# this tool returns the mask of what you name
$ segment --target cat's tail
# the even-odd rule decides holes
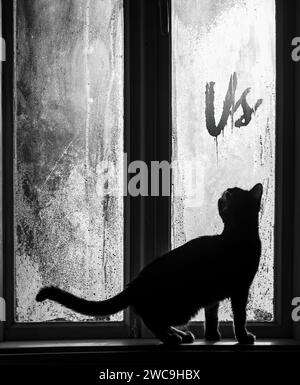
[[[72,294],[62,290],[56,287],[43,287],[39,292],[36,297],[36,302],[41,302],[47,299],[53,300],[70,309],[82,314],[93,316],[103,316],[113,314],[126,308],[131,304],[129,289],[126,289],[119,294],[115,296],[110,299],[102,301],[89,301],[78,297]]]

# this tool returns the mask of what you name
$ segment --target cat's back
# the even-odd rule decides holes
[[[170,286],[177,285],[177,281],[189,283],[202,272],[209,272],[215,270],[218,265],[221,270],[224,260],[224,255],[227,247],[219,234],[212,236],[204,236],[194,239],[156,259],[142,270],[138,277],[133,281],[131,285],[138,286],[166,286],[166,281]]]

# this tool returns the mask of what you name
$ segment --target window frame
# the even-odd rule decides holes
[[[296,34],[296,5],[295,0],[286,3],[282,0],[275,0],[276,14],[276,126],[275,190],[275,204],[274,269],[274,322],[248,322],[248,327],[259,338],[287,338],[292,336],[292,321],[290,315],[290,303],[292,295],[293,232],[294,214],[294,149],[295,127],[295,69],[290,56],[290,42]],[[158,245],[155,249],[155,256],[160,255],[171,248],[170,244],[171,236],[171,223],[170,219],[171,207],[171,198],[167,203],[160,198],[154,214],[158,219],[161,212],[169,214],[169,222],[163,214],[162,226],[158,223],[156,232],[153,239],[153,244]],[[220,330],[224,338],[233,338],[232,322],[220,322]],[[204,334],[203,322],[191,322],[188,328],[198,336],[203,338]],[[161,159],[171,160],[171,147],[168,148],[165,142],[161,154]],[[142,333],[142,337],[150,337],[151,333],[144,327]],[[171,75],[171,42],[169,42],[170,51],[169,58],[169,70]],[[171,105],[169,105],[168,117],[171,121],[172,111]],[[169,123],[169,142],[171,139],[171,123]],[[152,261],[153,255],[145,261],[148,263]],[[169,3],[169,15],[171,15],[171,4]],[[171,18],[170,16],[170,31],[172,31]],[[158,140],[157,147],[161,145]],[[170,86],[172,81],[170,75]]]
[[[152,160],[171,160],[172,117],[171,98],[171,32],[168,33],[168,24],[171,31],[171,0],[124,0],[124,33],[125,37],[124,84],[124,149],[128,156],[128,162],[138,159],[143,160],[149,165]],[[276,87],[276,156],[275,251],[275,322],[269,323],[249,322],[249,328],[262,338],[287,337],[292,336],[292,323],[289,316],[292,293],[294,166],[295,106],[294,67],[290,57],[290,41],[295,36],[296,2],[292,0],[288,4],[281,0],[276,0],[276,66],[277,70]],[[13,208],[14,94],[13,90],[14,78],[14,2],[4,0],[2,4],[3,26],[3,35],[6,42],[6,60],[3,64],[2,86],[3,102],[3,216],[4,242],[4,295],[7,305],[7,319],[4,336],[6,340],[47,339],[65,339],[139,337],[150,337],[151,335],[131,310],[126,310],[124,322],[98,323],[14,323],[14,257]],[[124,249],[125,261],[124,268],[125,284],[134,278],[143,266],[171,248],[171,197],[124,197],[124,214],[127,219],[124,228]],[[230,322],[225,322],[220,325],[224,337],[232,337],[232,327]],[[189,326],[198,336],[202,336],[203,322],[195,322]],[[159,10],[168,11],[169,19]]]
[[[13,175],[14,153],[15,101],[14,97],[15,49],[15,1],[2,1],[3,27],[3,36],[6,42],[6,52],[7,60],[3,64],[2,88],[3,100],[3,120],[4,124],[3,137],[3,198],[4,254],[4,298],[6,299],[7,309],[4,337],[5,340],[26,340],[104,338],[128,338],[137,335],[137,321],[132,311],[127,308],[124,312],[124,320],[120,322],[97,322],[87,323],[83,322],[31,323],[18,323],[14,321],[14,303],[15,299],[14,286],[15,279],[14,262],[14,223],[13,210],[14,198]],[[131,116],[136,116],[137,107],[135,103],[140,100],[139,90],[135,86],[141,66],[139,55],[140,43],[135,37],[139,35],[140,24],[138,14],[139,9],[133,1],[124,0],[124,129],[124,150],[127,154],[129,163],[132,157],[136,156],[135,152],[138,145],[137,134],[139,134],[137,122],[131,121]],[[135,245],[131,248],[131,234],[138,234],[140,230],[140,202],[132,200],[129,196],[124,196],[124,286],[139,272],[141,258],[137,257],[140,247]],[[136,62],[135,68],[129,67],[131,62]]]

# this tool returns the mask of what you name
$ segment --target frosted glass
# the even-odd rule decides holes
[[[36,303],[35,296],[42,286],[55,285],[87,299],[100,300],[113,296],[123,289],[123,53],[123,0],[77,0],[73,1],[57,0],[17,0],[16,5],[16,101],[15,126],[16,148],[15,177],[15,318],[17,322],[64,321],[94,320],[94,318],[79,315],[51,301]],[[97,320],[112,321],[123,320],[123,313]],[[121,193],[109,194],[110,186]]]
[[[259,321],[271,321],[274,317],[273,303],[274,291],[274,214],[275,192],[275,93],[276,82],[275,73],[275,0],[236,0],[222,1],[200,0],[172,0],[172,17],[173,137],[173,162],[178,161],[173,176],[172,209],[172,247],[176,247],[191,239],[200,235],[221,233],[222,223],[217,210],[217,200],[226,188],[236,186],[247,189],[259,182],[263,183],[264,191],[260,216],[260,234],[262,242],[262,253],[260,267],[251,290],[248,308],[248,319]],[[220,311],[220,319],[225,320],[231,319],[231,308],[228,301],[224,301]],[[191,163],[198,165],[194,168],[195,176],[191,179]],[[187,180],[192,180],[194,185],[187,184]],[[203,313],[196,318],[203,319]]]

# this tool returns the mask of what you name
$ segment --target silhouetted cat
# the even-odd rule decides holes
[[[53,300],[79,313],[95,316],[102,316],[115,313],[130,306],[139,314],[148,328],[162,341],[169,344],[189,343],[194,341],[194,334],[176,329],[175,326],[187,324],[200,308],[205,308],[206,326],[205,335],[206,339],[216,341],[220,339],[220,335],[218,327],[218,311],[219,301],[227,298],[231,298],[236,339],[241,343],[254,343],[255,336],[248,332],[246,328],[246,308],[249,288],[258,269],[261,251],[261,244],[259,236],[258,217],[263,189],[262,184],[258,184],[249,191],[236,188],[226,190],[218,202],[219,213],[224,223],[224,229],[221,235],[203,236],[195,239],[177,248],[158,258],[142,270],[136,279],[131,282],[125,290],[116,296],[108,300],[98,302],[85,300],[54,287],[42,288],[36,297],[36,301]]]

